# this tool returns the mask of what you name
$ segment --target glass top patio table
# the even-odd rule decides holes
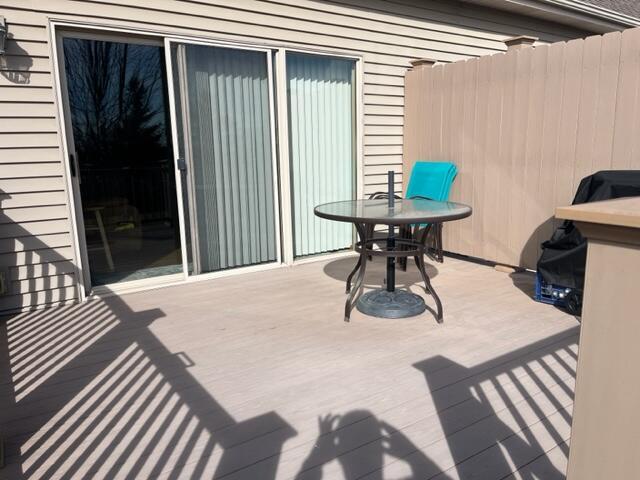
[[[442,304],[431,284],[426,271],[424,257],[427,251],[426,242],[429,231],[434,227],[439,228],[442,223],[460,219],[470,216],[472,212],[471,206],[453,202],[431,200],[422,198],[400,199],[380,198],[333,202],[316,206],[314,212],[316,216],[329,220],[353,223],[358,233],[359,239],[354,248],[360,254],[357,263],[347,278],[346,285],[347,300],[345,306],[345,321],[349,321],[351,309],[355,306],[363,313],[384,318],[402,318],[422,313],[427,307],[422,297],[406,290],[395,290],[395,258],[413,257],[424,282],[426,291],[436,303],[437,309],[434,313],[438,322],[442,321]],[[386,288],[377,289],[362,295],[367,258],[374,256],[387,256]],[[389,234],[386,239],[374,236],[374,228],[376,224],[389,225]],[[399,236],[395,235],[395,226],[400,226],[405,233]],[[375,245],[386,240],[386,248],[376,250]],[[352,289],[351,280],[357,273],[357,277]],[[422,234],[418,237],[418,230],[422,230]]]
[[[396,225],[439,223],[460,219],[470,216],[472,211],[471,206],[453,202],[447,202],[424,199],[395,199],[393,207],[388,206],[388,199],[365,199],[361,200],[342,201],[323,204],[315,207],[314,212],[319,217],[331,220],[355,223]]]

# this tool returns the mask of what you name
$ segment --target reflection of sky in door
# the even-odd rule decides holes
[[[169,158],[168,144],[166,91],[164,73],[164,52],[163,47],[128,43],[70,38],[63,40],[67,84],[75,144],[82,164],[100,162],[107,154],[109,163],[146,162]],[[122,149],[117,148],[121,142],[125,144]]]

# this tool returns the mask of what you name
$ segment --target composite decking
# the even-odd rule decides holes
[[[342,321],[344,279],[355,259],[345,258],[124,295],[20,315],[0,321],[0,436],[5,437],[7,466],[0,471],[0,479],[106,478],[345,479],[565,478],[577,351],[578,321],[557,309],[533,302],[528,295],[533,279],[527,274],[508,275],[486,266],[451,258],[429,270],[445,305],[445,323],[439,326],[428,313],[410,319],[384,320],[353,313],[351,324]],[[420,292],[416,270],[398,274],[398,282]],[[381,282],[383,269],[378,262],[367,273],[368,286]]]

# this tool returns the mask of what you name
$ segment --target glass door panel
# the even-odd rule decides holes
[[[347,59],[300,53],[287,53],[286,60],[289,128],[289,145],[294,245],[294,255],[298,257],[350,248],[353,242],[353,232],[350,224],[329,221],[318,218],[313,213],[314,206],[328,202],[353,199],[355,195],[355,95],[354,91],[355,61]]]
[[[173,44],[172,54],[178,87],[175,93],[178,106],[178,121],[185,172],[183,176],[184,201],[187,221],[189,270],[192,275],[275,261],[279,256],[274,159],[272,145],[272,137],[269,57],[266,52],[195,44]]]
[[[92,286],[147,278],[182,272],[182,263],[173,157],[169,132],[167,92],[163,47],[158,45],[66,37],[62,37],[68,115],[73,131],[69,142],[71,170],[74,175],[75,190],[79,190],[79,223],[83,228]]]

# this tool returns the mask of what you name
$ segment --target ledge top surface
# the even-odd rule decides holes
[[[640,229],[640,197],[627,197],[615,199],[556,208],[556,217],[561,219],[592,223],[617,226],[636,228]]]

